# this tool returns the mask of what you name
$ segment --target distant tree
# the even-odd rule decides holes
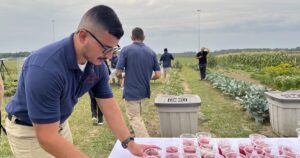
[[[15,53],[0,53],[0,58],[7,58],[12,57],[13,58],[22,57],[26,57],[30,55],[30,52],[19,52]]]

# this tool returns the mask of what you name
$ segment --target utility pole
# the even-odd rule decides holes
[[[50,21],[52,22],[52,26],[53,36],[53,41],[55,41],[55,24],[54,26],[55,20],[53,19]]]
[[[200,14],[201,10],[199,9],[197,9],[198,19],[198,50],[197,51],[201,50],[200,49]]]

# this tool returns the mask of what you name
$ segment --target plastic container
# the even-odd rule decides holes
[[[199,108],[201,101],[200,97],[196,95],[184,95],[178,96],[166,95],[162,95],[155,98],[155,104],[158,108],[159,116],[160,120],[161,136],[164,137],[178,137],[183,133],[195,133],[197,132],[198,122],[198,116]]]
[[[281,136],[293,136],[293,137],[298,135],[296,131],[296,129],[300,127],[300,91],[298,90],[296,91],[291,91],[283,92],[277,91],[265,92],[266,98],[267,96],[268,105],[270,116],[270,120],[272,128],[274,132]]]

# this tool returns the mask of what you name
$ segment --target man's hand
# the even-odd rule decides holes
[[[138,144],[133,141],[130,141],[128,145],[128,148],[127,148],[133,155],[138,156],[143,156],[143,152],[147,149],[152,148],[162,149],[161,148],[155,145],[154,145]]]

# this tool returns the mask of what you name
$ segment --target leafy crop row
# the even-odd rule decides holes
[[[216,73],[210,73],[206,76],[208,80],[212,81],[214,87],[224,91],[222,92],[240,101],[243,108],[244,109],[254,118],[256,122],[261,123],[265,120],[269,118],[269,113],[267,103],[267,101],[263,93],[267,91],[267,89],[266,88],[241,81],[230,78]]]

